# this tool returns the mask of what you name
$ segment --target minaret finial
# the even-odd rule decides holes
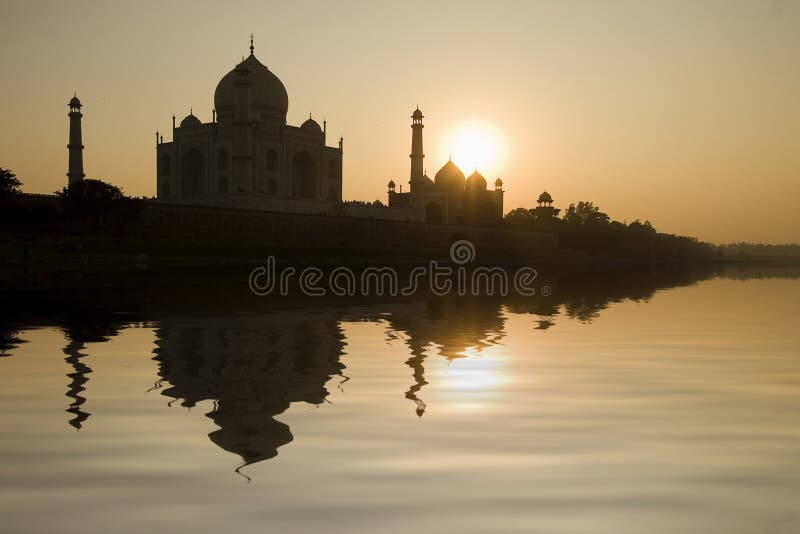
[[[253,35],[251,32],[250,39],[250,55],[254,55],[254,48],[253,39]]]

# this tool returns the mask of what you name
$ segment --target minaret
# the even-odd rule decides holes
[[[83,179],[85,175],[83,171],[83,151],[81,123],[82,115],[80,110],[82,105],[76,94],[68,103],[70,111],[68,115],[70,119],[70,126],[68,150],[69,151],[68,174],[68,184],[70,185]]]
[[[418,200],[422,192],[424,169],[423,137],[422,132],[423,127],[422,120],[424,117],[418,106],[412,115],[412,144],[410,158],[411,158],[410,177],[410,193],[411,197],[410,202],[411,207],[416,208],[420,208],[422,203]]]

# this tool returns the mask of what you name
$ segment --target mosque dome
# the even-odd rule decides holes
[[[251,101],[252,105],[284,120],[288,109],[288,94],[281,81],[251,53],[248,57],[223,77],[217,86],[214,97],[215,108],[220,112],[227,110],[232,110],[235,106],[236,89],[235,84],[237,76],[236,69],[243,68],[249,70],[249,75],[251,87]]]
[[[538,203],[551,203],[554,201],[553,200],[550,194],[545,191],[538,197]]]
[[[201,121],[194,115],[190,111],[190,114],[188,115],[181,121],[180,126],[182,128],[192,128],[197,127],[202,125]]]
[[[69,107],[78,108],[82,107],[81,101],[78,99],[76,95],[70,99],[69,103]]]
[[[423,114],[422,113],[418,107],[417,107],[415,111],[413,112],[412,117],[412,118],[416,119],[420,119],[424,118]]]
[[[503,181],[499,178],[497,178],[495,182],[495,187],[497,188],[501,188],[503,184]]]
[[[322,130],[319,124],[309,116],[309,117],[300,127],[305,130],[310,131],[317,133],[322,133]]]
[[[485,178],[475,170],[466,180],[466,185],[467,189],[474,190],[486,190],[487,186],[487,182]]]
[[[434,179],[435,185],[448,186],[457,185],[464,187],[465,177],[462,171],[450,160],[448,161],[436,174]]]
[[[391,188],[397,187],[396,186],[395,181],[391,180],[388,183],[388,187]]]

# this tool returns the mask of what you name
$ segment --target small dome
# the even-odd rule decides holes
[[[416,119],[420,119],[424,118],[423,114],[422,113],[418,107],[417,107],[415,111],[413,112],[412,117],[412,118]]]
[[[392,180],[391,179],[388,183],[388,187],[390,188],[394,188],[396,185],[394,181]]]
[[[308,131],[312,131],[316,133],[322,133],[322,130],[319,124],[309,116],[309,117],[301,126],[301,128]]]
[[[69,103],[69,107],[78,108],[82,107],[81,101],[78,99],[76,95],[70,99]]]
[[[550,194],[545,191],[538,197],[538,203],[551,203],[554,201],[553,200]]]
[[[487,186],[487,182],[485,178],[475,170],[466,180],[466,185],[467,189],[476,190],[486,190]]]
[[[497,178],[495,182],[495,186],[498,187],[502,187],[503,183],[501,179],[499,178]]]
[[[192,128],[197,127],[202,125],[201,121],[191,113],[181,121],[180,126],[182,128]]]
[[[464,186],[465,177],[462,171],[450,160],[436,173],[434,180],[436,185],[451,186],[455,185]]]

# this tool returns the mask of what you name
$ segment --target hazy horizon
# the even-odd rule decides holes
[[[344,136],[344,199],[385,200],[388,180],[407,186],[411,135],[409,115],[418,104],[425,115],[425,165],[431,178],[454,149],[451,139],[470,124],[495,133],[499,144],[496,157],[479,170],[492,182],[498,175],[505,181],[505,210],[532,206],[545,188],[562,210],[575,201],[590,200],[616,220],[649,219],[658,230],[718,242],[745,241],[780,243],[800,241],[800,212],[794,205],[800,194],[800,104],[800,2],[755,1],[556,3],[508,2],[492,5],[469,3],[307,3],[295,5],[252,2],[86,3],[4,2],[0,25],[7,41],[0,53],[4,74],[5,127],[0,135],[0,166],[15,171],[27,192],[50,193],[66,185],[67,102],[75,91],[84,103],[84,160],[87,177],[107,180],[132,195],[155,195],[155,130],[171,141],[171,115],[179,121],[192,110],[204,122],[210,121],[217,81],[248,52],[250,33],[255,35],[255,55],[282,80],[289,94],[288,124],[298,125],[310,114],[327,122],[329,146]]]

